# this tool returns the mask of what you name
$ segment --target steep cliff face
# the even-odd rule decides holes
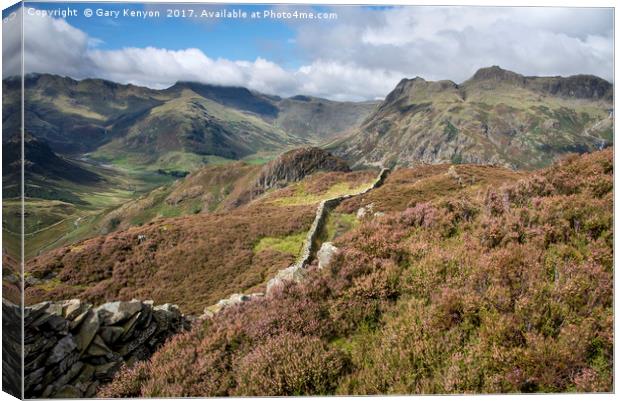
[[[611,101],[613,97],[613,85],[605,80],[601,78],[591,75],[577,75],[566,77],[546,77],[524,76],[520,74],[500,68],[498,65],[478,70],[471,79],[464,83],[463,86],[472,85],[476,83],[484,82],[488,83],[492,82],[510,84],[529,89],[544,94],[568,98]]]
[[[265,166],[262,171],[257,180],[257,186],[267,189],[279,186],[280,184],[298,181],[302,179],[306,176],[318,171],[336,171],[347,172],[351,170],[345,161],[320,148],[314,147],[305,147],[287,152],[281,155],[276,159]]]
[[[478,70],[470,79],[459,85],[451,81],[427,81],[419,77],[402,80],[375,111],[349,136],[331,147],[334,153],[347,159],[355,166],[371,165],[380,166],[411,166],[421,163],[461,163],[496,164],[512,168],[536,168],[548,165],[558,156],[571,152],[584,153],[613,144],[613,128],[612,107],[613,85],[598,77],[582,75],[567,77],[528,77],[495,66]]]

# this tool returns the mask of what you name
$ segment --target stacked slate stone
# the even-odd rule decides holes
[[[133,365],[136,361],[146,359],[171,335],[188,328],[189,324],[175,305],[154,306],[152,301],[109,302],[98,307],[76,300],[44,302],[24,309],[25,398],[65,398],[94,396],[100,384],[111,380],[122,364]]]

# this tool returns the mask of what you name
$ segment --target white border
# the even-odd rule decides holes
[[[390,1],[382,0],[369,1],[365,0],[321,0],[305,1],[301,0],[273,1],[248,0],[238,1],[212,1],[155,0],[145,1],[127,0],[126,3],[198,3],[231,4],[235,3],[248,4],[309,4],[392,5],[442,5],[487,6],[538,6],[567,7],[609,7],[614,8],[614,23],[617,15],[616,1],[610,0],[523,0],[519,1],[511,0],[449,0],[445,1],[423,0],[394,0]],[[452,396],[474,401],[484,401],[534,399],[541,399],[555,401],[610,400],[617,398],[613,394],[561,394],[543,395],[539,394],[529,395],[519,394],[509,395],[474,395]],[[379,396],[372,399],[407,400],[423,397],[441,397],[439,396]],[[95,1],[81,0],[67,0],[63,1],[53,0],[47,2],[69,3],[106,2],[119,2],[107,0]],[[616,201],[614,193],[614,230],[615,232],[617,218],[620,214],[620,207]],[[619,377],[618,368],[614,366],[614,392],[617,387]],[[0,393],[0,401],[11,400],[16,400],[6,393]],[[2,10],[18,2],[2,0]],[[614,34],[614,48],[617,48],[619,33],[615,29]],[[620,180],[619,175],[614,174],[614,189],[618,187]],[[614,361],[618,361],[617,354],[618,344],[614,340]],[[322,399],[328,397],[296,397],[300,399],[309,400]],[[615,84],[619,66],[614,62],[614,84]],[[614,151],[614,166],[618,165],[619,154]],[[614,273],[614,296],[618,282],[618,277]],[[614,237],[614,255],[619,241],[618,236]],[[614,297],[614,311],[618,311],[618,298]],[[343,400],[353,400],[359,397],[338,397]],[[273,398],[259,397],[252,400],[270,400]],[[616,316],[614,312],[614,336],[616,333]],[[614,119],[614,133],[617,132],[617,119]],[[30,0],[30,2],[43,2],[46,0]],[[167,400],[185,400],[182,398],[172,398]],[[617,97],[614,94],[614,110]],[[618,266],[614,257],[614,269]],[[0,174],[1,172],[1,153],[0,155]],[[0,42],[2,37],[0,28]],[[0,64],[2,59],[0,53]],[[222,398],[227,400],[232,398]]]

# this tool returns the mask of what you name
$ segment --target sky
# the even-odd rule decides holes
[[[559,75],[592,74],[611,81],[613,77],[613,9],[597,8],[406,6],[391,7],[341,6],[182,5],[178,4],[42,3],[25,3],[23,14],[25,42],[24,47],[24,72],[53,73],[78,79],[97,78],[163,89],[179,81],[195,81],[213,84],[242,86],[268,94],[291,96],[299,94],[318,96],[336,100],[368,100],[384,98],[402,78],[422,77],[428,80],[449,79],[459,83],[471,77],[477,69],[494,65],[526,75],[551,76]],[[3,11],[3,56],[4,60],[3,77],[20,73],[18,38],[10,33],[17,30],[20,18],[9,18],[14,9]],[[263,18],[266,11],[290,13],[336,13],[336,17],[317,19],[285,18]],[[225,10],[246,12],[246,18],[214,18],[211,13]],[[124,16],[124,10],[154,13],[148,18]],[[185,10],[186,17],[168,17],[167,9]],[[58,12],[68,9],[75,14],[63,15]],[[97,16],[97,10],[105,11],[107,15]]]

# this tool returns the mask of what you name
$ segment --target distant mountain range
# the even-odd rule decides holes
[[[289,98],[267,95],[239,87],[226,87],[189,82],[180,82],[163,91],[95,79],[76,80],[48,74],[30,74],[25,79],[26,131],[40,141],[46,142],[54,152],[75,157],[84,155],[113,164],[190,171],[220,158],[231,160],[271,158],[284,151],[302,146],[322,144],[357,167],[370,166],[410,166],[422,163],[490,163],[518,169],[547,166],[558,156],[570,152],[582,153],[613,144],[613,85],[598,77],[583,75],[568,77],[527,77],[495,66],[478,70],[473,77],[459,85],[451,81],[427,81],[422,78],[403,79],[383,102],[338,102],[300,95]],[[10,111],[19,93],[19,81],[6,78],[3,82],[5,114],[3,137],[6,141],[19,125],[18,114]]]
[[[129,161],[134,164],[165,164],[172,152],[177,158],[181,155],[215,156],[230,159],[240,159],[260,152],[276,154],[284,150],[323,141],[358,125],[376,106],[378,102],[336,102],[324,99],[302,96],[287,98],[266,95],[238,87],[224,87],[187,82],[180,82],[166,90],[156,90],[95,79],[76,80],[48,74],[30,74],[25,79],[26,131],[41,140],[46,141],[55,152],[73,155],[93,152],[95,156],[114,161]],[[10,113],[10,104],[20,104],[13,99],[19,96],[20,82],[15,79],[5,79],[3,85],[7,115],[3,137],[5,141],[19,126],[18,113]]]
[[[613,144],[613,85],[598,77],[583,75],[567,77],[527,77],[495,66],[478,70],[473,77],[461,84],[450,81],[427,81],[421,78],[403,79],[376,110],[357,128],[352,130],[347,137],[330,144],[335,153],[348,159],[356,166],[370,165],[411,166],[420,163],[492,163],[514,168],[534,168],[549,165],[557,156],[570,152],[584,153]]]

